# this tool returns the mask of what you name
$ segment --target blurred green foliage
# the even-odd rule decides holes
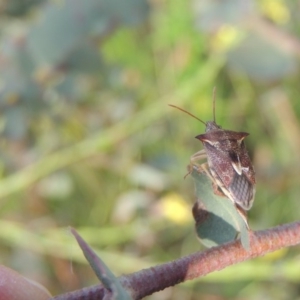
[[[250,132],[246,142],[257,173],[257,195],[249,216],[249,225],[254,231],[299,219],[300,116],[299,93],[299,10],[296,1],[267,0],[257,1],[201,1],[87,0],[33,1],[5,0],[1,2],[0,107],[0,146],[1,263],[37,280],[55,294],[90,285],[97,281],[66,228],[71,225],[99,252],[100,256],[116,275],[132,272],[203,249],[197,240],[191,210],[194,200],[194,186],[191,178],[183,179],[190,156],[202,147],[194,137],[204,130],[202,124],[168,107],[168,103],[176,104],[205,120],[212,119],[212,87],[217,86],[217,122],[227,129]],[[300,271],[296,248],[279,252],[269,257],[247,262],[206,277],[154,294],[150,299],[300,299],[299,285]]]

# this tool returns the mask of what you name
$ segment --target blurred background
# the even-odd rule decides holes
[[[249,225],[255,231],[300,219],[300,193],[300,103],[299,67],[300,45],[300,1],[266,0],[193,0],[150,0],[52,0],[0,0],[0,37],[1,41],[0,64],[0,257],[1,263],[44,285],[55,295],[94,284],[98,282],[68,230],[68,226],[74,227],[98,253],[116,275],[129,273],[175,259],[205,248],[197,241],[191,209],[195,199],[192,177],[183,178],[191,155],[203,147],[194,137],[205,130],[202,123],[166,105],[170,103],[182,107],[205,121],[212,119],[212,89],[217,86],[216,105],[217,123],[227,129],[250,132],[245,141],[257,173],[257,193],[253,207],[249,213]],[[244,299],[300,299],[300,265],[299,246],[234,266],[208,276],[170,288],[146,298],[156,300],[175,299]]]

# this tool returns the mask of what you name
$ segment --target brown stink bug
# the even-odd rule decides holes
[[[213,121],[209,121],[205,122],[188,112],[174,105],[169,105],[186,113],[200,121],[206,126],[204,134],[197,135],[196,138],[202,142],[204,149],[194,154],[190,159],[192,167],[196,161],[207,159],[207,163],[197,165],[198,170],[204,170],[221,191],[239,207],[243,210],[249,210],[253,204],[255,193],[255,172],[251,161],[244,143],[244,140],[249,134],[245,132],[239,132],[222,129],[221,126],[217,125],[215,119],[215,91],[214,89],[213,104]]]

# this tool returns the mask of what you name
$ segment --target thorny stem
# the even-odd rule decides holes
[[[160,265],[131,274],[119,278],[122,285],[130,291],[133,299],[140,299],[155,292],[159,291],[182,282],[200,277],[210,273],[214,271],[223,269],[228,266],[253,258],[265,255],[267,253],[272,252],[281,248],[300,244],[300,222],[296,222],[276,227],[264,231],[250,232],[250,250],[246,251],[242,246],[239,240],[203,251],[195,253],[177,260]],[[102,285],[97,285],[54,297],[52,300],[99,300],[104,298],[105,291]]]

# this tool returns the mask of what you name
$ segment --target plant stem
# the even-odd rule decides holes
[[[131,294],[134,299],[141,299],[156,292],[185,281],[195,279],[234,264],[257,257],[259,257],[282,248],[300,244],[300,222],[296,222],[283,225],[266,230],[254,232],[250,232],[250,248],[248,252],[243,248],[239,240],[203,251],[204,252],[197,252],[182,258],[128,275],[119,278],[121,283]],[[54,297],[52,300],[102,300],[105,294],[105,290],[102,285],[97,285]]]

